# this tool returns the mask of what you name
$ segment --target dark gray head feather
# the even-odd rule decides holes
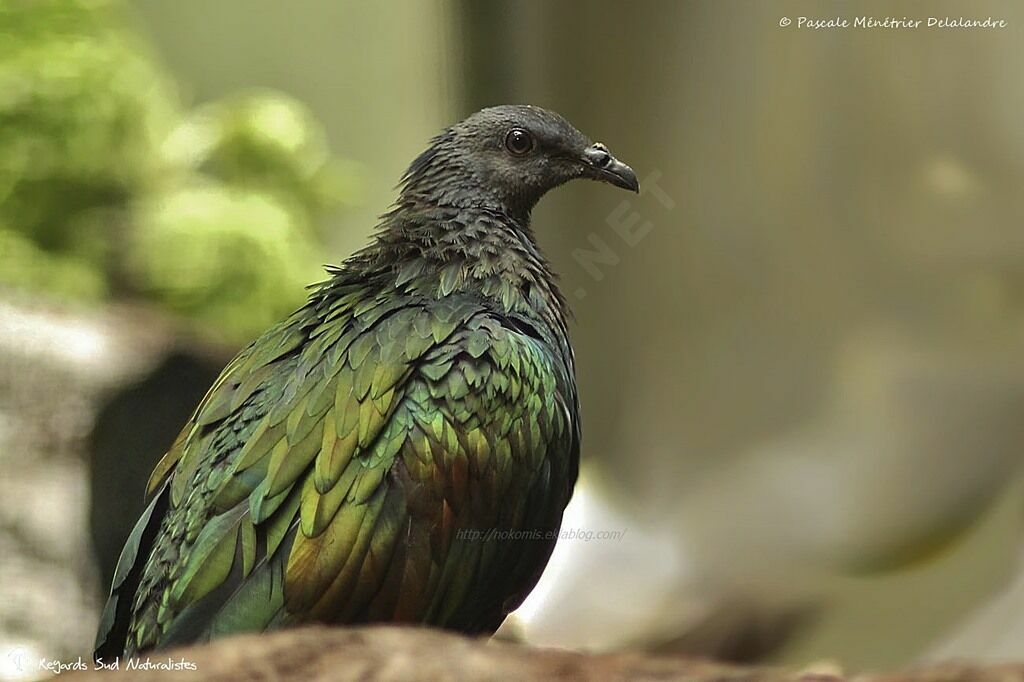
[[[476,206],[491,208],[518,219],[525,219],[533,207],[546,192],[574,178],[585,177],[602,180],[635,190],[636,178],[630,168],[614,159],[602,145],[595,145],[558,113],[527,105],[504,105],[484,109],[445,130],[431,141],[430,147],[413,162],[401,180],[402,196],[399,201],[408,200],[436,205],[462,207]],[[510,150],[506,140],[514,129],[526,135],[532,144],[528,152],[517,154]]]

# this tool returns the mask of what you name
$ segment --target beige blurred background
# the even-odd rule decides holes
[[[317,278],[309,259],[336,263],[365,241],[405,166],[439,128],[484,105],[522,101],[556,109],[635,168],[644,188],[638,199],[574,184],[542,201],[533,222],[572,303],[584,421],[584,474],[565,525],[589,531],[624,531],[618,539],[562,542],[539,588],[505,631],[534,643],[603,649],[627,647],[806,665],[828,660],[852,671],[945,657],[1024,658],[1021,474],[1024,415],[1024,7],[1015,2],[431,2],[141,0],[112,8],[134,49],[153,63],[183,124],[165,123],[154,150],[200,145],[213,104],[255,92],[301,112],[323,147],[300,167],[333,168],[336,199],[302,213],[281,198],[284,233],[302,224],[311,233],[295,282]],[[89,549],[88,463],[78,464],[106,399],[157,368],[172,347],[217,364],[250,334],[247,316],[221,335],[211,312],[180,293],[189,262],[174,268],[171,287],[143,237],[127,274],[112,266],[105,293],[87,302],[8,279],[0,291],[0,441],[3,460],[28,467],[7,498],[28,499],[56,464],[31,470],[33,445],[15,448],[26,414],[53,416],[45,390],[26,408],[21,387],[33,371],[62,395],[73,382],[84,396],[58,459],[76,496],[66,497],[51,541],[72,549],[6,567],[62,566]],[[0,644],[62,654],[88,649],[104,570],[76,567],[34,590],[75,592],[82,626],[59,634],[31,623],[68,604],[0,586]],[[171,196],[190,207],[197,176],[230,194],[246,174],[201,162],[170,190],[165,177],[109,199],[143,235],[181,229]],[[998,29],[805,29],[795,25],[800,17],[994,18],[1009,25]],[[2,516],[3,543],[23,548],[34,527],[17,509]],[[64,353],[69,331],[88,328],[96,341],[83,356]],[[0,228],[18,227],[14,212],[0,215]],[[279,201],[270,175],[258,189]],[[159,331],[131,320],[158,315]],[[246,125],[257,119],[243,106],[235,116]],[[251,214],[276,225],[263,208]]]

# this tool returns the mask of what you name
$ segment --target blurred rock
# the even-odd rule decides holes
[[[562,521],[563,534],[537,587],[502,626],[497,635],[535,645],[556,646],[602,652],[628,648],[666,654],[694,656],[733,662],[756,662],[774,654],[812,621],[817,607],[812,601],[765,601],[752,594],[740,594],[732,584],[725,591],[698,574],[699,559],[690,547],[680,543],[669,528],[660,527],[637,515],[616,507],[585,466]]]
[[[183,336],[170,320],[135,307],[113,307],[101,313],[64,308],[41,299],[10,294],[0,297],[0,470],[0,556],[0,652],[23,650],[27,656],[74,656],[91,649],[101,597],[106,587],[89,557],[93,556],[90,528],[103,528],[98,540],[104,571],[108,572],[135,517],[151,463],[173,438],[183,410],[192,409],[225,349],[210,348]],[[88,451],[91,443],[97,446],[96,472],[92,475]],[[91,435],[97,414],[101,414],[100,428]]]
[[[144,491],[150,472],[165,452],[225,364],[226,358],[175,348],[134,383],[115,392],[100,406],[89,441],[91,506],[90,523],[94,550],[100,573],[100,586],[109,586],[123,545],[144,507]]]

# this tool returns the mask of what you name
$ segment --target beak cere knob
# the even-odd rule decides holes
[[[594,177],[607,182],[621,188],[639,193],[639,183],[633,170],[627,165],[617,160],[602,143],[596,143],[585,149],[583,155],[585,162],[591,167]]]
[[[603,169],[612,163],[613,157],[607,149],[602,143],[596,143],[587,150],[587,155],[593,165],[598,168]]]

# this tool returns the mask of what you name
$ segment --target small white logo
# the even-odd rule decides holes
[[[21,673],[25,672],[24,663],[26,652],[23,648],[15,648],[8,652],[7,657],[14,671]]]

